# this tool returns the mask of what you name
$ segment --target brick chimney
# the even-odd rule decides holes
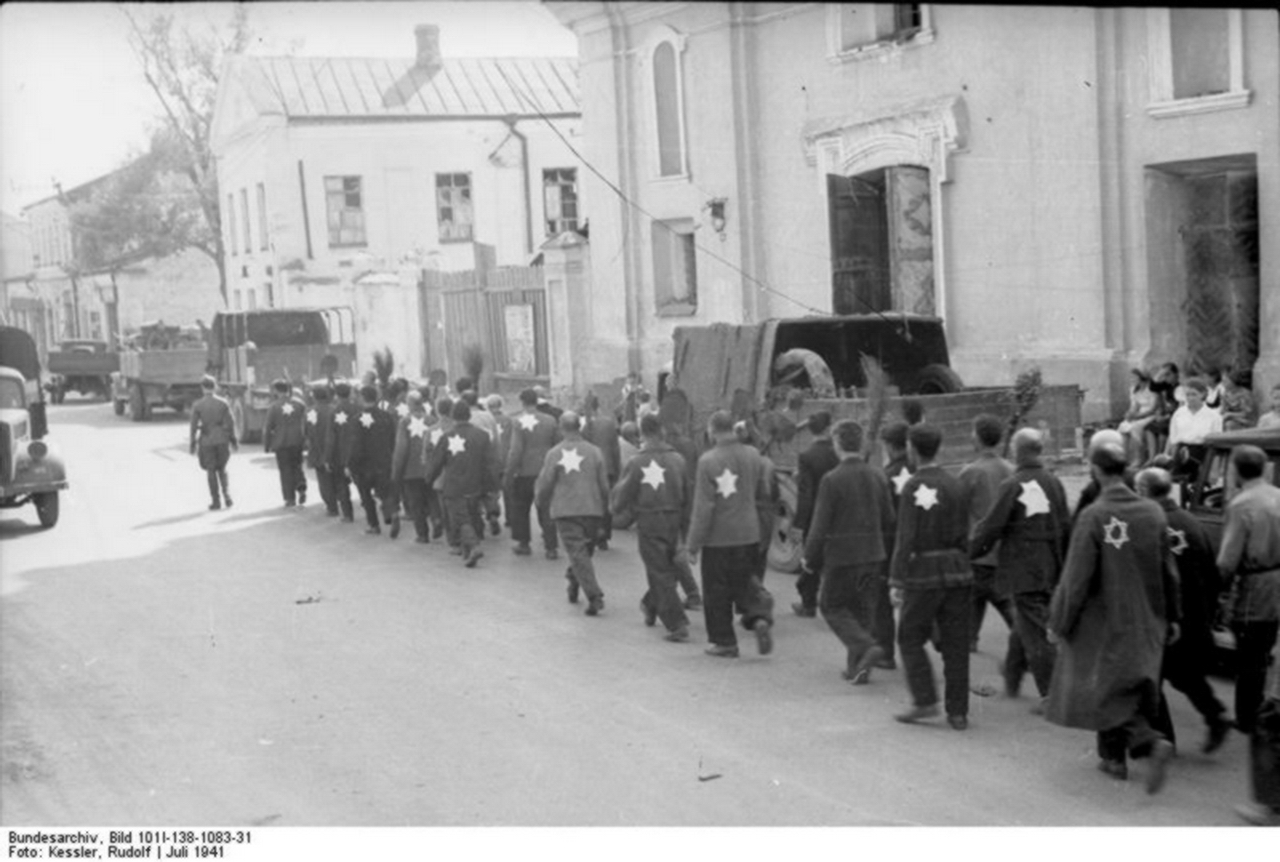
[[[416,45],[416,55],[415,68],[433,73],[442,67],[442,62],[439,44],[439,26],[432,24],[422,24],[415,27]]]

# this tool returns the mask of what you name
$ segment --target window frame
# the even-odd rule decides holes
[[[367,224],[363,175],[344,175],[324,175],[323,180],[324,197],[326,204],[326,231],[329,248],[363,248],[368,246],[368,229]],[[360,239],[344,242],[341,237],[344,230],[341,216],[350,212],[359,213]],[[347,187],[347,180],[355,180],[358,185],[355,192],[358,196],[359,205],[354,207],[348,205],[348,196],[352,193]],[[342,200],[338,211],[338,223],[336,229],[332,223],[333,209],[333,199],[334,195],[340,195]],[[336,191],[330,189],[330,180],[338,180],[342,187]]]
[[[475,189],[472,171],[448,171],[434,174],[435,206],[437,221],[437,239],[440,244],[450,244],[475,242]],[[469,206],[469,218],[465,225],[468,229],[465,237],[456,234],[459,223],[456,217],[456,212],[459,202],[451,200],[447,205],[441,199],[441,189],[457,190],[466,188],[466,202]],[[455,212],[447,221],[453,227],[446,237],[446,222],[442,211],[446,206]],[[454,185],[456,177],[465,177],[466,182],[465,186]],[[442,178],[448,178],[448,185],[441,185]]]
[[[544,228],[548,237],[556,236],[567,231],[578,231],[580,223],[580,197],[578,193],[577,167],[560,167],[558,168],[546,168],[542,169],[543,183]],[[561,218],[553,220],[548,211],[548,190],[556,188]],[[572,190],[573,196],[572,203],[574,214],[571,219],[564,217],[565,200],[563,191],[567,183]],[[567,182],[558,175],[569,173],[571,177]]]
[[[256,185],[256,192],[259,226],[259,244],[261,252],[269,250],[270,245],[266,201],[265,183],[259,181]]]
[[[880,57],[892,51],[931,44],[936,38],[931,3],[911,4],[842,4],[828,4],[827,14],[828,60],[835,65]],[[844,38],[845,14],[852,7],[859,7],[871,12],[878,6],[897,6],[917,4],[920,8],[920,25],[902,36],[898,30],[888,36],[846,47]]]
[[[649,259],[656,315],[660,317],[691,316],[697,314],[698,296],[696,224],[692,218],[677,218],[673,219],[655,219],[650,224],[650,250]],[[659,277],[658,242],[659,236],[666,244],[669,256],[680,252],[682,268],[686,278],[687,296],[675,297],[673,281],[669,286]],[[676,272],[675,261],[668,257],[671,275]],[[678,243],[674,237],[680,237]]]
[[[241,216],[243,220],[242,233],[244,242],[245,254],[252,254],[252,226],[250,220],[247,192],[247,188],[241,187],[240,192]]]
[[[687,43],[687,37],[664,24],[645,48],[642,72],[646,85],[648,100],[648,135],[652,150],[650,167],[653,182],[689,181],[691,175],[686,114],[686,84],[683,67],[683,58]],[[655,75],[657,70],[655,60],[658,50],[662,45],[671,45],[675,76],[677,126],[676,130],[679,147],[679,164],[677,173],[667,174],[662,173],[661,142],[658,113],[658,95]]]
[[[1238,8],[1221,9],[1227,14],[1228,30],[1228,92],[1183,98],[1175,98],[1172,41],[1172,21],[1169,8],[1151,8],[1146,10],[1148,45],[1148,62],[1149,100],[1145,110],[1151,118],[1160,119],[1243,108],[1251,103],[1252,91],[1244,85],[1244,67],[1243,10]]]
[[[238,244],[234,196],[234,192],[227,192],[227,199],[226,213],[227,225],[227,231],[231,256],[238,256]]]

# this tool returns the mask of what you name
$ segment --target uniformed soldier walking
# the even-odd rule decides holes
[[[425,453],[428,460],[425,478],[429,484],[442,476],[441,488],[448,526],[464,558],[464,565],[471,569],[483,555],[480,545],[481,538],[476,529],[484,496],[496,487],[497,467],[489,434],[472,424],[470,406],[460,399],[452,408],[452,427],[442,435],[434,448]]]
[[[763,457],[753,448],[741,443],[735,435],[733,417],[726,411],[718,411],[711,416],[707,429],[715,444],[697,462],[687,551],[691,564],[697,564],[700,553],[705,623],[711,646],[706,652],[712,656],[729,658],[738,657],[738,646],[733,627],[733,611],[737,607],[743,627],[755,633],[759,652],[767,655],[772,649],[772,598],[755,575],[761,539],[758,507],[770,494]]]
[[[397,502],[391,488],[391,471],[395,440],[395,423],[390,413],[378,407],[378,388],[372,385],[364,385],[360,391],[362,406],[355,418],[347,466],[350,475],[357,488],[366,517],[367,527],[365,533],[373,535],[380,534],[379,507],[384,521],[391,526],[391,538],[397,538],[399,531],[399,517],[396,508]]]
[[[576,604],[580,589],[588,598],[587,615],[594,616],[604,609],[603,592],[599,585],[591,559],[599,536],[610,493],[603,456],[599,449],[581,436],[581,419],[573,411],[564,411],[558,420],[562,440],[547,453],[544,464],[535,484],[535,501],[538,506],[545,507],[555,522],[557,532],[571,561],[566,573],[568,601]]]
[[[684,549],[684,540],[691,503],[691,477],[684,458],[662,439],[662,426],[656,414],[647,414],[639,420],[643,442],[638,454],[625,466],[620,480],[612,492],[611,509],[615,520],[630,520],[628,514],[633,515],[640,555],[646,571],[648,590],[640,602],[646,625],[651,625],[659,618],[667,630],[666,640],[683,643],[689,639],[688,620],[676,589],[678,573],[677,561]]]
[[[293,507],[299,502],[305,505],[307,486],[303,464],[306,407],[301,401],[293,396],[291,386],[286,380],[278,379],[271,384],[276,398],[268,410],[263,433],[264,452],[275,454],[283,499],[285,507]]]
[[[231,449],[238,449],[235,425],[229,404],[215,393],[217,383],[213,377],[206,375],[201,380],[203,395],[192,407],[190,425],[190,452],[198,455],[198,463],[206,473],[211,502],[209,509],[214,510],[232,506],[226,469]]]

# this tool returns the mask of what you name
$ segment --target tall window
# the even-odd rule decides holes
[[[259,230],[259,241],[260,249],[264,251],[268,250],[269,246],[269,234],[267,220],[267,214],[265,188],[264,183],[258,183],[256,187]]]
[[[1228,22],[1227,10],[1220,8],[1174,8],[1169,11],[1173,83],[1173,98],[1180,99],[1224,93],[1230,89],[1229,72]]]
[[[243,222],[243,241],[246,254],[250,253],[252,248],[251,233],[251,228],[248,203],[247,190],[243,187],[240,191],[241,214]]]
[[[550,237],[566,231],[576,231],[578,227],[578,202],[576,186],[576,169],[571,168],[548,169],[543,171],[544,201],[546,232]]]
[[[697,276],[693,221],[689,219],[654,221],[651,226],[651,239],[653,263],[653,279],[656,305],[659,314],[691,314],[696,310],[697,294]]]
[[[362,246],[366,244],[365,217],[363,210],[361,176],[326,176],[325,184],[329,247]]]
[[[1152,117],[1163,118],[1247,107],[1251,101],[1251,91],[1244,86],[1244,10],[1216,8],[1153,8],[1147,10],[1147,19],[1150,95],[1147,111]]]
[[[442,242],[473,240],[474,224],[472,198],[471,177],[469,173],[436,174],[437,209],[439,228],[439,239]]]
[[[234,196],[229,193],[226,200],[226,214],[228,234],[231,255],[238,255],[238,243],[236,225],[236,218],[234,202]]]
[[[653,53],[653,79],[658,155],[659,177],[678,176],[685,173],[685,160],[681,112],[681,78],[675,45],[668,40],[658,44]]]
[[[828,6],[832,31],[829,45],[836,59],[842,54],[864,54],[870,47],[896,43],[930,41],[932,37],[927,4],[843,3]]]

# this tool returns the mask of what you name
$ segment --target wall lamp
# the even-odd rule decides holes
[[[723,197],[719,197],[708,200],[704,208],[710,212],[710,222],[712,227],[719,235],[723,242],[726,237],[725,233],[726,223],[726,212],[727,199]]]

